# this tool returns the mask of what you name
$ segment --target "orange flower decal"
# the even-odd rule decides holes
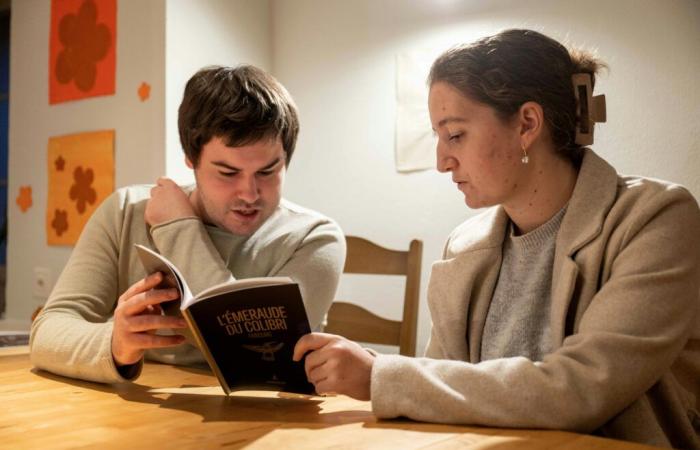
[[[32,190],[31,186],[20,186],[20,190],[19,194],[16,199],[16,203],[20,208],[23,213],[27,211],[33,204],[32,199]]]
[[[67,211],[58,209],[56,209],[53,220],[51,223],[51,227],[55,230],[57,235],[60,236],[66,231],[67,231],[69,227],[67,217]]]
[[[97,196],[96,191],[91,186],[94,179],[94,174],[92,169],[90,168],[83,170],[82,166],[78,166],[74,172],[74,183],[71,187],[69,193],[70,199],[77,202],[77,211],[81,214],[85,212],[86,207],[86,203],[93,204],[95,203]]]
[[[151,87],[148,83],[142,82],[138,89],[138,95],[141,101],[143,102],[150,98],[150,93]]]
[[[55,68],[56,79],[64,85],[74,81],[76,86],[80,91],[87,92],[91,90],[95,84],[97,73],[97,63],[105,57],[110,47],[112,38],[109,28],[103,24],[97,24],[97,9],[93,0],[85,0],[81,6],[77,14],[66,14],[59,23],[58,36],[60,42],[63,46],[63,50],[59,53]]]

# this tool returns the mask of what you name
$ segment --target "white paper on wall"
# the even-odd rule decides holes
[[[404,172],[431,169],[435,167],[435,156],[436,138],[433,133],[430,123],[427,104],[428,98],[428,87],[426,82],[430,67],[438,52],[426,51],[415,51],[397,55],[397,104],[396,127],[396,164],[398,172]]]

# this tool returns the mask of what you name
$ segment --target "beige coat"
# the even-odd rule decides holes
[[[488,308],[499,272],[502,245],[508,219],[502,208],[493,208],[463,223],[449,238],[443,259],[433,265],[428,295],[433,327],[425,359],[383,355],[376,359],[372,374],[372,406],[378,417],[406,416],[418,420],[509,427],[564,429],[659,445],[700,449],[698,402],[700,393],[700,211],[694,198],[682,187],[639,177],[623,177],[589,149],[584,156],[576,185],[557,238],[553,274],[551,320],[553,352],[537,363],[521,357],[480,361],[481,339]]]

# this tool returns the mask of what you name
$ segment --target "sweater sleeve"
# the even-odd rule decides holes
[[[111,318],[118,296],[118,248],[120,227],[123,222],[123,191],[118,191],[106,199],[89,219],[78,241],[44,308],[32,325],[30,344],[30,355],[32,363],[37,367],[60,375],[100,382],[116,382],[125,380],[118,371],[113,360],[111,349],[111,340],[113,325]],[[136,378],[141,370],[137,370],[131,374]]]
[[[373,410],[379,418],[403,416],[424,421],[506,427],[547,428],[587,432],[595,430],[645,393],[669,369],[684,347],[694,326],[699,312],[700,270],[700,212],[692,196],[680,188],[647,200],[627,229],[610,267],[609,277],[603,282],[578,323],[578,329],[565,339],[562,346],[538,363],[522,357],[496,359],[473,364],[462,361],[383,355],[376,358],[372,373],[371,392]],[[440,357],[440,347],[431,341],[428,356]]]
[[[213,243],[202,221],[196,217],[188,217],[157,225],[151,229],[151,235],[159,253],[168,258],[183,275],[193,295],[197,294],[205,289],[215,285],[230,281],[235,279],[225,262]]]
[[[288,276],[298,283],[305,305],[310,325],[312,330],[319,330],[336,293],[340,275],[342,272],[345,260],[346,248],[345,240],[341,230],[334,222],[329,221],[320,224],[313,228],[304,238],[292,256],[278,271],[277,276]]]

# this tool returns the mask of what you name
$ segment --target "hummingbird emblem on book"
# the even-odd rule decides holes
[[[283,342],[278,343],[273,341],[258,345],[243,345],[242,347],[252,351],[257,352],[262,354],[262,360],[267,361],[273,362],[275,360],[274,355],[279,350],[284,346]]]

